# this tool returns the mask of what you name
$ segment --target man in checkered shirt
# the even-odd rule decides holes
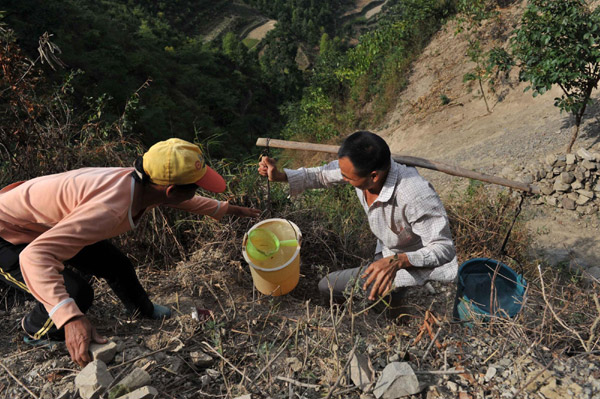
[[[366,213],[370,228],[377,238],[375,258],[367,267],[360,267],[333,272],[320,281],[319,290],[327,296],[332,295],[337,300],[344,300],[344,291],[358,279],[369,300],[376,300],[392,291],[392,303],[401,297],[402,287],[422,285],[431,280],[448,282],[455,279],[458,267],[447,215],[440,199],[429,182],[419,175],[416,169],[397,163],[391,159],[390,149],[384,140],[377,135],[366,131],[358,131],[349,136],[343,143],[338,152],[338,160],[321,167],[279,171],[271,158],[263,157],[259,164],[259,173],[273,181],[289,182],[291,196],[312,188],[324,188],[346,182],[354,186],[358,197]]]

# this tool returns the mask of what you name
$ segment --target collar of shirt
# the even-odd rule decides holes
[[[400,177],[399,165],[392,159],[390,168],[385,182],[380,193],[373,203],[380,202],[384,203],[390,200],[394,194],[397,183],[399,181]]]

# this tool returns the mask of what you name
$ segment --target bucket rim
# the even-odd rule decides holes
[[[266,219],[252,226],[244,235],[242,243],[242,254],[247,263],[253,268],[257,270],[268,272],[273,272],[281,270],[286,267],[294,261],[297,257],[299,253],[300,249],[300,245],[302,234],[299,228],[295,223],[290,220],[282,218],[269,218],[271,219]],[[246,249],[246,243],[248,238],[248,234],[253,230],[260,227],[261,225],[273,222],[282,222],[289,223],[295,231],[297,236],[298,244],[296,250],[291,258],[285,263],[275,268],[266,269],[254,264],[251,259],[248,255]]]
[[[479,258],[475,258],[469,259],[463,262],[459,267],[457,273],[458,281],[462,284],[464,284],[464,278],[463,271],[474,264],[476,264],[492,262],[500,266],[500,268],[506,271],[510,276],[499,274],[504,278],[509,280],[513,278],[515,283],[523,289],[527,288],[527,282],[523,275],[504,263],[496,259],[490,258],[481,257]]]

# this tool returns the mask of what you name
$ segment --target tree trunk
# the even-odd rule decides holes
[[[491,111],[488,104],[486,96],[484,91],[481,77],[478,77],[479,84],[480,88],[486,107],[488,113],[491,113]]]
[[[581,111],[575,115],[575,125],[572,130],[573,130],[573,132],[569,143],[566,149],[566,153],[570,153],[578,135],[579,129],[583,114],[585,111],[586,106],[584,105]]]

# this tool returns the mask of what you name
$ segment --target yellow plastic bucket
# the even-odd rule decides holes
[[[286,294],[295,288],[299,281],[301,233],[297,225],[292,222],[285,219],[274,218],[265,220],[256,224],[244,235],[242,249],[242,253],[244,258],[249,265],[254,284],[257,290],[266,295],[278,296]],[[266,229],[275,234],[280,241],[291,240],[296,239],[299,243],[295,246],[281,246],[277,252],[265,259],[258,260],[251,257],[246,249],[248,242],[248,233],[257,228]]]

